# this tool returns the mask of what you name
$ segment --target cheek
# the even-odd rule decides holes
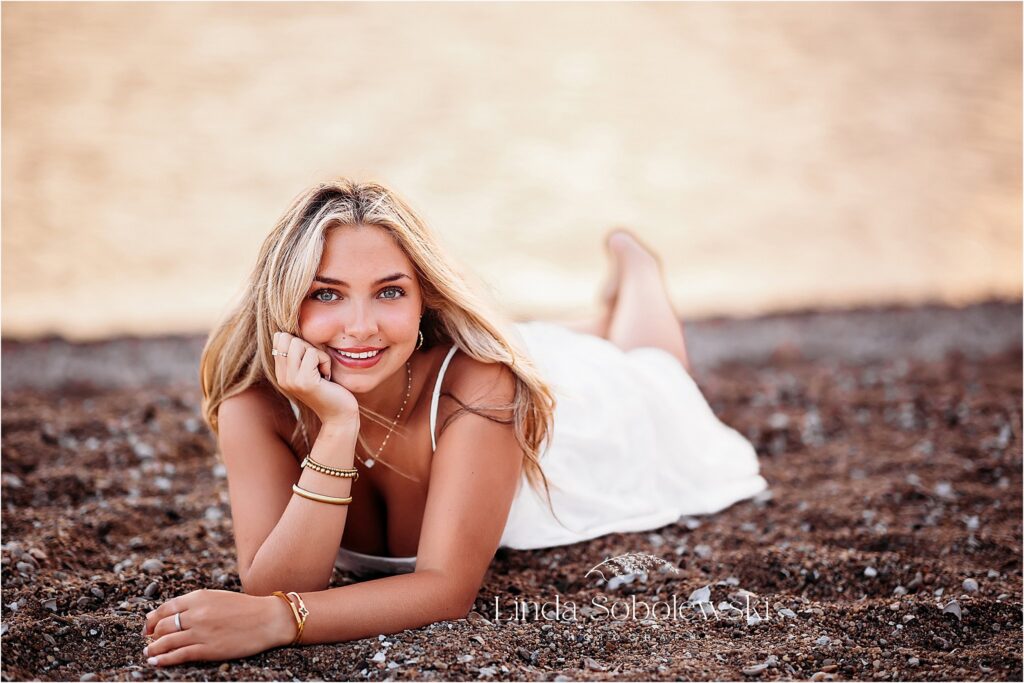
[[[333,333],[332,328],[336,323],[327,311],[319,310],[314,307],[303,305],[300,309],[298,319],[298,324],[301,331],[302,337],[308,341],[318,340],[323,337],[330,337]]]
[[[382,331],[383,331],[395,340],[411,338],[417,335],[419,327],[419,318],[417,314],[411,313],[407,310],[401,311],[383,311],[378,318],[378,323]]]

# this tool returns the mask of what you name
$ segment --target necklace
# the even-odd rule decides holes
[[[406,361],[407,379],[407,387],[406,394],[401,407],[395,419],[392,423],[381,445],[374,455],[365,460],[360,457],[357,451],[356,455],[367,469],[371,468],[376,464],[399,420],[403,413],[411,392],[411,369],[410,362]],[[380,460],[381,463],[389,467],[386,462]]]

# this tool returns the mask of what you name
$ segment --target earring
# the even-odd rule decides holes
[[[422,330],[420,330],[419,333],[419,340],[417,346],[415,347],[417,351],[418,350],[422,347],[424,340],[424,336]]]

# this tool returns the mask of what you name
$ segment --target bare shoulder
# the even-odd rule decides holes
[[[516,384],[516,376],[505,363],[479,361],[460,351],[453,356],[442,383],[442,393],[457,398],[459,402],[471,405],[491,406],[510,403],[515,398]]]
[[[269,427],[279,436],[286,434],[288,416],[282,409],[282,397],[267,386],[256,384],[224,400],[218,408],[218,422],[221,429],[248,429],[256,426]]]

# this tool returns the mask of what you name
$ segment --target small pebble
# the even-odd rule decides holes
[[[742,669],[742,674],[749,676],[760,676],[763,672],[769,668],[769,664],[765,663],[749,666]]]
[[[785,608],[778,610],[779,614],[787,618],[795,618],[797,617],[796,613],[792,610],[787,608]]]
[[[920,662],[919,658],[915,657],[909,657],[906,663],[910,666],[917,666],[921,663]]]
[[[870,566],[865,568],[863,573],[866,578],[872,578],[876,577],[878,573],[876,568]]]
[[[972,578],[968,578],[963,581],[963,589],[968,592],[978,592],[979,586],[976,580]]]
[[[826,635],[821,635],[815,642],[815,644],[821,646],[828,645],[832,640]]]
[[[152,599],[156,598],[159,594],[159,582],[153,581],[147,585],[144,591],[144,596],[147,598]]]
[[[145,560],[141,566],[142,571],[152,574],[153,573],[159,573],[163,571],[164,567],[163,563],[158,559],[153,558]]]

